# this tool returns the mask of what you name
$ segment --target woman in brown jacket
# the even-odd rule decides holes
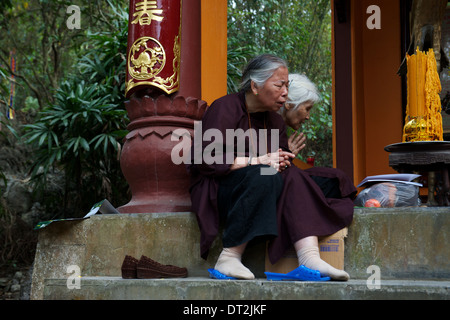
[[[194,146],[189,170],[192,178],[191,189],[192,209],[196,214],[201,233],[201,256],[206,259],[210,247],[218,233],[220,221],[224,223],[223,248],[214,269],[227,276],[242,279],[254,279],[253,273],[241,263],[242,255],[249,241],[270,240],[269,257],[272,263],[280,259],[288,248],[294,245],[299,258],[299,264],[318,271],[323,276],[341,280],[349,279],[347,273],[332,267],[320,259],[316,237],[332,234],[349,225],[353,216],[353,201],[346,198],[355,190],[345,184],[340,188],[342,199],[327,199],[317,183],[306,173],[290,164],[294,156],[289,149],[285,123],[278,112],[285,104],[288,96],[289,74],[285,61],[272,55],[262,55],[253,59],[244,70],[241,91],[218,99],[210,106],[203,117],[201,129],[201,146]],[[201,162],[198,154],[201,149]]]

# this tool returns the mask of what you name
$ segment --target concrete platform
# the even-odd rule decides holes
[[[345,240],[345,269],[352,277],[362,279],[367,278],[367,268],[371,265],[380,266],[383,279],[450,279],[450,207],[430,207],[428,208],[395,208],[391,209],[371,208],[356,208],[353,222],[349,228],[348,236]]]
[[[372,281],[367,286],[367,280],[351,280],[347,282],[296,282],[292,281],[276,282],[259,279],[250,281],[230,280],[222,281],[199,277],[193,277],[181,279],[124,279],[116,277],[82,277],[80,284],[80,289],[68,289],[66,279],[49,279],[45,280],[44,299],[51,300],[179,300],[448,300],[450,296],[450,281],[424,281],[402,280],[389,280],[381,281],[379,289],[372,288]]]
[[[312,297],[328,299],[377,299],[382,296],[386,299],[429,299],[449,299],[448,282],[450,278],[450,208],[437,208],[355,209],[355,216],[345,241],[345,269],[354,280],[344,283],[335,282],[315,284],[307,283],[272,283],[264,280],[265,256],[265,245],[250,248],[244,258],[244,263],[262,280],[225,282],[208,280],[206,270],[213,266],[221,249],[220,238],[214,244],[207,262],[199,257],[199,232],[195,217],[191,212],[141,214],[96,215],[84,221],[54,223],[40,231],[32,282],[31,299],[141,299],[232,299],[297,299],[308,299]],[[126,254],[137,257],[146,255],[164,264],[174,264],[188,268],[189,278],[172,280],[124,280],[120,278],[122,261]],[[369,291],[366,282],[369,276],[368,269],[371,265],[378,267],[383,285],[381,291]],[[72,266],[79,268],[81,279],[81,289],[67,289],[67,280],[74,275]]]

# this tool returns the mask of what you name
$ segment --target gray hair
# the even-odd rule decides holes
[[[240,86],[240,90],[247,92],[251,90],[251,83],[252,81],[259,87],[264,85],[267,80],[271,77],[278,68],[283,67],[288,68],[286,61],[276,56],[269,54],[263,54],[254,58],[250,61],[246,67],[243,72],[242,79]]]
[[[302,74],[289,74],[289,81],[288,104],[294,105],[294,109],[299,108],[297,107],[306,102],[310,102],[315,104],[321,100],[320,94],[315,84],[306,76]],[[279,112],[283,112],[284,106]]]

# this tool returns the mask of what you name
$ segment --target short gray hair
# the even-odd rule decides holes
[[[294,105],[294,110],[300,105],[306,102],[310,102],[315,104],[321,100],[320,94],[316,86],[306,75],[300,74],[289,74],[289,86],[288,99],[287,103]]]
[[[246,67],[243,72],[242,79],[240,86],[240,90],[247,92],[251,90],[251,81],[255,82],[256,86],[263,86],[267,80],[271,77],[278,68],[283,67],[288,68],[286,61],[276,56],[269,54],[263,54],[254,58],[250,61]]]

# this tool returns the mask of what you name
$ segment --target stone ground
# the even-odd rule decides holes
[[[0,269],[0,300],[29,300],[30,298],[31,283],[32,271],[32,267],[22,266],[20,267],[4,269]]]

